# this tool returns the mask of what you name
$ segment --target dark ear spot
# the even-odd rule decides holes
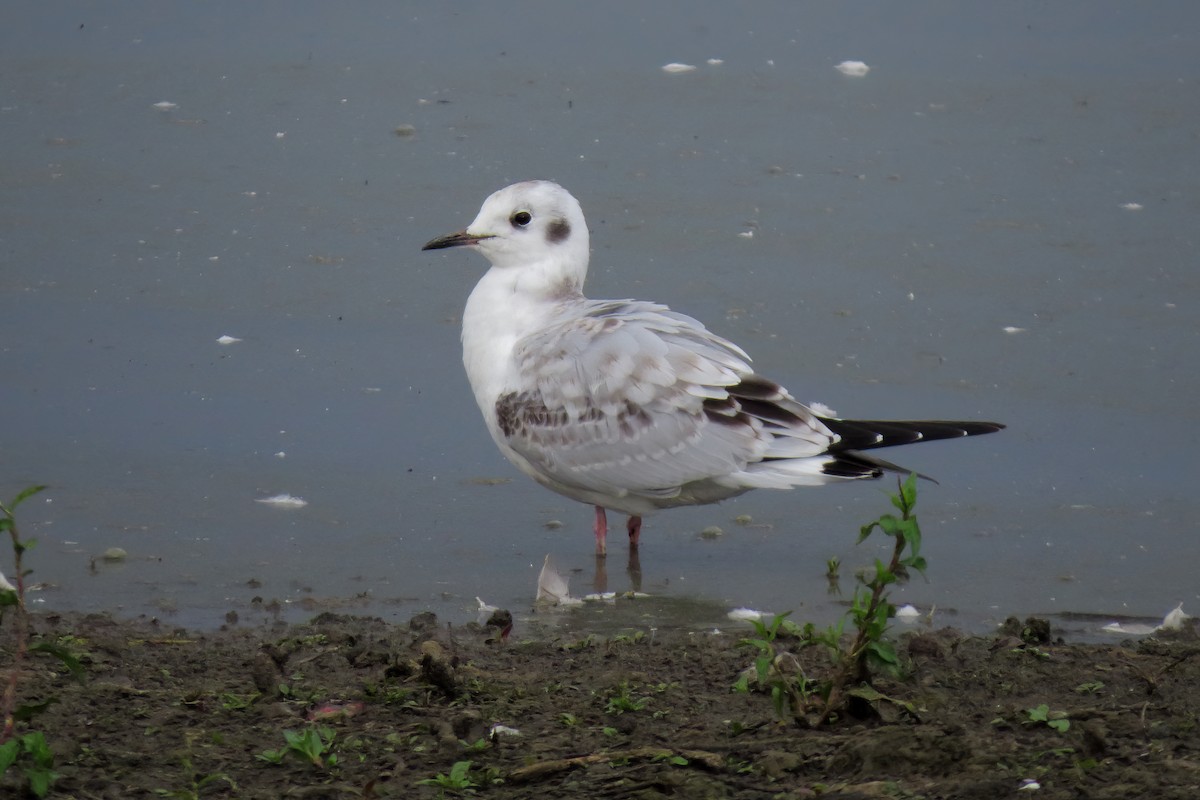
[[[558,219],[551,222],[547,227],[546,236],[548,242],[554,244],[564,241],[570,234],[571,230],[570,225],[564,220]]]

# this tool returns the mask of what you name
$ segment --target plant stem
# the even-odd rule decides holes
[[[873,638],[869,622],[874,619],[881,604],[887,601],[883,594],[889,582],[880,579],[878,570],[870,584],[872,594],[865,610],[857,623],[857,631],[854,641],[831,683],[824,709],[819,719],[819,726],[828,723],[834,713],[844,705],[843,697],[847,686],[869,682],[870,675],[867,663],[868,648]],[[902,556],[908,542],[902,532],[898,531],[894,535],[894,548],[887,570],[894,577],[902,568]],[[912,506],[906,501],[902,486],[898,495],[903,519],[907,521],[912,518]]]
[[[14,623],[14,645],[15,649],[12,665],[0,704],[0,711],[4,718],[3,727],[0,731],[0,745],[6,742],[14,735],[17,682],[28,650],[28,636],[29,624],[25,602],[22,556],[24,547],[21,541],[12,511],[0,503],[0,511],[9,521],[9,530],[12,540],[14,556],[14,582],[17,598]]]
[[[853,683],[861,683],[869,680],[869,672],[867,668],[867,647],[872,639],[866,625],[860,625],[853,645],[850,651],[846,672],[853,670]],[[895,576],[901,568],[901,558],[907,543],[903,533],[897,533],[894,538],[895,542],[892,557],[888,566],[889,571]],[[886,584],[877,577],[873,582],[873,591],[866,613],[866,619],[873,619],[883,597]]]

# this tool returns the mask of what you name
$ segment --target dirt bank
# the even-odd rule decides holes
[[[1113,644],[1027,644],[1012,636],[965,637],[951,630],[907,635],[899,647],[910,668],[908,678],[876,684],[899,704],[883,703],[883,717],[841,720],[819,729],[777,722],[768,695],[730,691],[754,655],[738,643],[745,630],[713,634],[631,630],[620,636],[525,639],[519,627],[506,642],[496,641],[495,629],[443,626],[427,614],[402,627],[367,618],[324,615],[308,624],[196,633],[145,621],[119,621],[103,615],[64,617],[49,614],[33,618],[39,637],[70,649],[84,666],[84,682],[75,682],[54,658],[34,653],[17,687],[23,703],[54,697],[54,704],[19,729],[42,731],[55,757],[51,797],[100,798],[183,797],[419,798],[471,794],[494,798],[973,798],[1194,798],[1200,795],[1200,650],[1194,633]],[[22,796],[26,758],[0,780],[0,797]],[[12,661],[11,636],[6,619],[0,675]],[[807,669],[819,670],[823,656],[811,648],[800,655]]]

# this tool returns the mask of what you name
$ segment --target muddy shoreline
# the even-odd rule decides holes
[[[189,632],[155,621],[41,613],[32,618],[37,641],[54,642],[75,654],[85,673],[82,683],[46,654],[32,654],[17,684],[22,704],[53,698],[51,706],[17,729],[42,732],[54,757],[51,797],[98,798],[177,797],[343,797],[800,798],[815,797],[1038,798],[1190,798],[1200,795],[1200,643],[1193,631],[1105,644],[1022,641],[1019,630],[980,638],[948,629],[903,634],[898,642],[908,675],[875,683],[891,699],[865,720],[846,717],[820,728],[778,721],[767,694],[734,692],[731,686],[753,659],[741,628],[717,633],[630,629],[614,635],[527,636],[519,627],[504,641],[493,626],[448,626],[426,613],[398,626],[369,617],[323,614],[304,624]],[[0,778],[0,795],[21,797],[28,784],[18,762]],[[797,652],[804,669],[818,672],[827,666],[814,647]],[[0,667],[12,662],[11,619],[6,619]]]

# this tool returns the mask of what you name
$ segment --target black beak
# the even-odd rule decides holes
[[[465,231],[461,231],[455,233],[435,238],[424,245],[421,249],[424,251],[449,248],[459,246],[471,245],[481,240],[492,237],[485,235],[478,235],[470,234]]]

